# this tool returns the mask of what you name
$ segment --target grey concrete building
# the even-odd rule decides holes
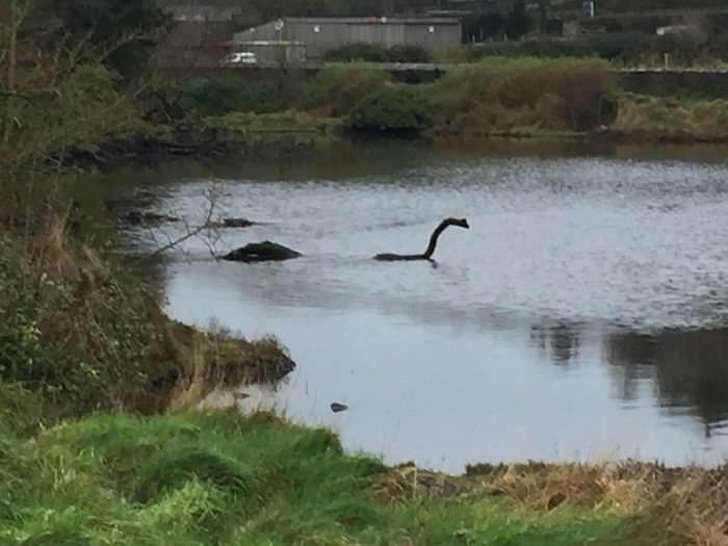
[[[321,59],[327,51],[352,43],[364,43],[375,44],[387,48],[397,45],[408,45],[419,46],[429,51],[434,51],[460,44],[462,35],[461,21],[457,18],[436,17],[362,17],[340,18],[297,18],[289,17],[270,22],[235,34],[233,41],[239,43],[259,41],[299,42],[305,45],[307,58],[313,60]]]

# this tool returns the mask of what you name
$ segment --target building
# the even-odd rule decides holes
[[[387,48],[397,45],[419,46],[428,51],[434,51],[461,44],[462,24],[458,18],[436,17],[358,17],[336,18],[297,18],[289,17],[270,22],[235,34],[233,39],[234,43],[245,43],[265,41],[278,42],[299,42],[305,45],[307,58],[313,60],[321,59],[327,51],[354,43],[362,43],[375,44]]]
[[[410,14],[419,14],[458,13],[464,15],[476,13],[486,13],[496,11],[504,14],[512,9],[515,0],[394,0],[393,9],[395,13]]]
[[[216,65],[228,50],[224,44],[231,39],[238,27],[236,22],[240,9],[207,5],[166,4],[163,8],[164,12],[169,15],[174,24],[171,31],[156,52],[157,62],[162,66],[188,67]]]

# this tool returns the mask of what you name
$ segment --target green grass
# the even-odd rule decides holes
[[[503,497],[414,498],[389,502],[376,495],[374,486],[391,471],[374,458],[344,454],[336,436],[327,430],[298,428],[266,415],[243,418],[230,413],[186,413],[163,416],[101,415],[59,425],[28,441],[0,428],[0,544],[98,545],[304,545],[384,544],[399,545],[571,545],[607,543],[631,528],[632,514],[602,509],[567,507],[546,511],[518,509]]]

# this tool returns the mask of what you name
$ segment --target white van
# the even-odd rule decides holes
[[[243,64],[257,64],[257,59],[255,53],[249,52],[236,52],[228,54],[224,58],[222,64],[227,66],[231,66]]]

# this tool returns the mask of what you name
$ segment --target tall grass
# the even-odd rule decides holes
[[[580,131],[591,129],[609,120],[608,102],[615,89],[617,78],[607,63],[597,60],[568,59],[510,58],[493,57],[473,64],[461,66],[448,73],[425,93],[439,108],[435,127],[438,133],[483,134],[525,130]]]
[[[236,545],[241,544],[294,545],[392,544],[443,545],[558,545],[605,544],[620,537],[620,544],[650,544],[629,541],[634,512],[572,505],[549,510],[518,507],[508,497],[487,495],[479,482],[472,478],[468,496],[375,497],[376,487],[392,473],[374,458],[344,455],[337,437],[325,430],[296,428],[266,414],[244,418],[231,413],[185,414],[145,418],[126,415],[92,417],[52,428],[31,441],[23,441],[3,430],[0,436],[0,544]]]
[[[679,140],[685,139],[694,140],[728,140],[728,99],[704,99],[673,97],[651,97],[624,93],[619,99],[619,106],[617,119],[610,127],[614,132],[656,138]]]

